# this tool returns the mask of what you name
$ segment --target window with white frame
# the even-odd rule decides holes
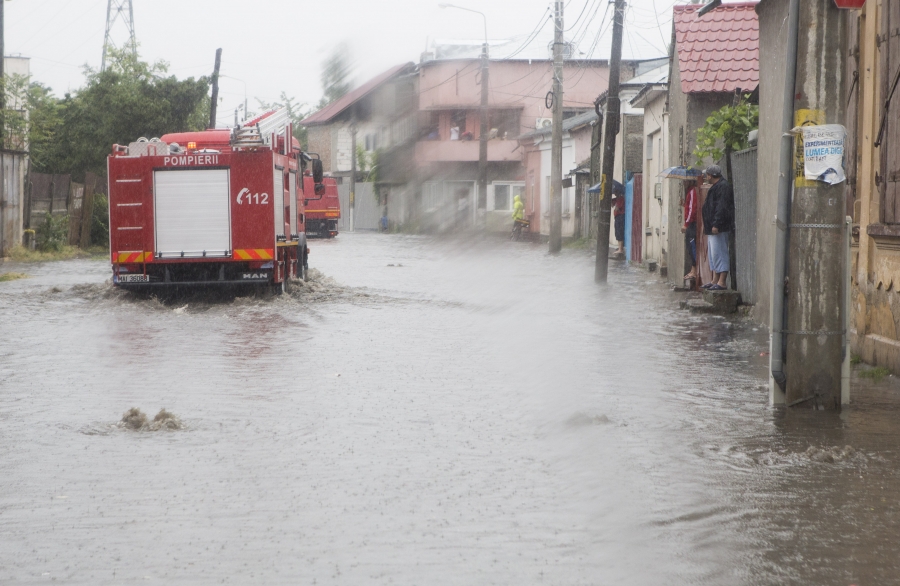
[[[525,189],[525,184],[520,182],[514,183],[493,183],[493,195],[490,210],[497,211],[512,211],[514,198],[517,194],[522,199],[524,205]]]

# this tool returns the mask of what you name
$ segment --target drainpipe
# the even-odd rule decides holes
[[[786,377],[784,370],[784,330],[786,319],[784,312],[785,300],[785,286],[789,232],[792,184],[793,138],[788,132],[794,127],[794,109],[799,10],[799,0],[790,0],[787,20],[788,40],[784,75],[785,83],[782,108],[782,130],[779,172],[779,183],[775,224],[775,248],[770,327],[770,371],[774,384],[770,383],[770,404],[783,404],[785,399]]]

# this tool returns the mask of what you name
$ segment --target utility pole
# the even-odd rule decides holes
[[[351,170],[349,196],[350,232],[355,231],[355,197],[357,173],[357,130],[355,106],[354,104],[351,119]]]
[[[481,59],[481,96],[480,119],[479,150],[478,183],[478,189],[477,210],[486,209],[487,193],[487,157],[489,133],[489,113],[488,109],[489,97],[489,62],[487,37],[485,39]]]
[[[843,296],[843,234],[845,210],[844,184],[830,185],[821,181],[808,181],[803,178],[800,159],[791,204],[789,245],[786,344],[786,405],[831,410],[841,409],[841,374],[844,328],[841,309]],[[800,37],[797,46],[796,85],[796,122],[840,124],[844,121],[846,93],[843,76],[846,51],[844,14],[831,2],[803,0],[799,16]]]
[[[209,129],[214,129],[216,126],[216,119],[218,96],[218,89],[219,73],[221,62],[222,48],[216,49],[214,69],[211,82],[212,88],[210,114]],[[237,125],[237,115],[235,115]]]
[[[560,0],[554,0],[554,18],[555,28],[553,50],[552,129],[551,160],[550,213],[549,251],[552,255],[560,252],[562,245],[561,227],[562,215],[562,122],[563,114],[562,110],[563,98],[563,33],[564,27],[563,20],[564,2]]]
[[[598,104],[595,104],[595,111],[598,116],[598,120],[592,125],[592,132],[590,152],[590,185],[594,185],[600,182],[601,174],[602,154],[601,145],[603,117]],[[599,206],[599,194],[589,193],[590,201],[589,209],[591,214],[599,214],[598,210]],[[591,238],[591,231],[593,222],[589,219],[587,237]]]
[[[610,222],[612,185],[615,157],[615,143],[619,128],[620,110],[619,89],[625,0],[615,0],[613,23],[613,33],[610,63],[609,81],[605,114],[604,145],[601,181],[601,197],[598,223],[595,265],[595,282],[606,283],[608,274]]]
[[[106,27],[103,48],[103,53],[101,65],[101,72],[106,70],[106,61],[109,48],[116,45],[112,42],[111,31],[114,23],[121,15],[129,32],[129,42],[131,46],[132,55],[136,60],[136,39],[134,27],[132,0],[108,0]],[[122,15],[123,11],[127,11],[127,15]]]
[[[0,0],[0,146],[4,146],[5,134],[5,94],[6,90],[5,77],[5,42],[4,38],[5,34],[4,9],[4,0]]]

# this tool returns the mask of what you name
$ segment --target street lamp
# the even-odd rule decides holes
[[[219,78],[226,78],[241,82],[244,86],[244,101],[243,108],[245,117],[249,116],[247,100],[247,84],[244,80],[231,76],[223,74],[219,74]],[[237,118],[237,107],[235,111],[235,115]]]
[[[485,14],[479,11],[447,3],[439,3],[438,8],[454,8],[478,14],[482,16],[484,24],[484,41],[481,59],[481,94],[480,121],[479,152],[478,187],[478,199],[476,209],[486,209],[487,193],[487,144],[489,131],[488,126],[488,114],[489,58],[489,49],[487,31],[487,22]]]
[[[442,9],[449,8],[454,8],[470,12],[476,13],[482,16],[484,23],[484,50],[487,51],[487,45],[488,41],[487,32],[487,27],[486,16],[482,12],[475,10],[447,3],[439,3],[438,7]]]

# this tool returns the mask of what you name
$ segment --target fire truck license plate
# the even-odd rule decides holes
[[[136,283],[149,282],[149,276],[141,274],[124,274],[118,276],[118,282],[123,283]]]

